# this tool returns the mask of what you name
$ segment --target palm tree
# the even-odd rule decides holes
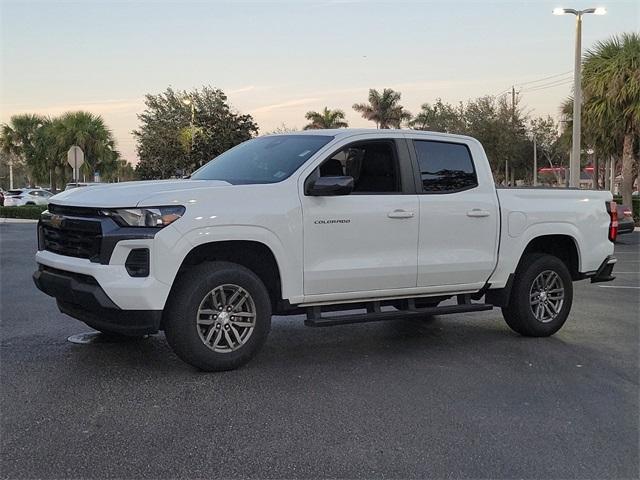
[[[611,134],[612,126],[619,125],[622,133],[622,147],[623,203],[631,206],[633,182],[633,166],[639,162],[635,157],[636,143],[640,130],[640,35],[636,33],[624,33],[619,36],[614,36],[607,40],[599,42],[586,52],[583,62],[583,85],[584,97],[583,110],[590,123],[598,126],[600,131]]]
[[[376,123],[376,128],[384,129],[393,128],[400,128],[402,122],[410,120],[412,115],[399,104],[401,97],[401,93],[393,90],[384,88],[382,94],[374,89],[369,89],[369,103],[354,104],[353,109],[358,112],[366,119]]]
[[[339,109],[332,110],[325,106],[321,112],[309,111],[305,114],[305,118],[311,122],[303,128],[306,130],[311,129],[327,129],[344,128],[348,127],[348,123],[345,120],[345,112]]]
[[[9,123],[2,125],[0,133],[0,142],[2,151],[10,155],[14,155],[24,161],[31,172],[32,180],[40,181],[47,177],[42,174],[47,171],[40,163],[35,151],[35,141],[38,131],[47,120],[40,116],[32,114],[21,114],[12,116]]]
[[[99,170],[102,174],[111,173],[117,169],[117,160],[119,156],[115,148],[115,143],[112,133],[106,126],[102,117],[87,112],[80,111],[66,113],[55,120],[54,131],[54,136],[57,142],[56,149],[65,152],[73,145],[77,145],[83,150],[85,157],[85,162],[81,168],[85,174],[92,175],[94,170]]]

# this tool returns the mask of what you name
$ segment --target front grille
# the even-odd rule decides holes
[[[74,257],[90,259],[95,261],[99,258],[102,235],[101,224],[99,220],[93,220],[81,218],[63,217],[59,215],[52,215],[50,216],[43,216],[40,226],[41,244],[42,248],[57,254]]]
[[[98,208],[84,207],[71,206],[59,205],[50,203],[48,206],[48,211],[52,214],[65,215],[83,217],[98,217],[100,214]]]

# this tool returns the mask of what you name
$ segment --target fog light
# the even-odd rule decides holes
[[[149,249],[145,248],[131,250],[125,263],[126,270],[131,277],[149,277]]]

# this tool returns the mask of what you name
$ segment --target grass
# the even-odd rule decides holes
[[[41,205],[30,205],[28,206],[14,206],[8,207],[0,206],[0,218],[36,219],[39,219],[42,212],[47,209],[47,206]]]

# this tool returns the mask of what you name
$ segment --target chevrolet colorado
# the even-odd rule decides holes
[[[405,130],[366,130],[340,129],[258,137],[234,147],[200,168],[187,179],[122,183],[65,191],[52,198],[38,225],[37,270],[33,277],[38,289],[56,298],[59,310],[104,333],[139,336],[163,330],[177,356],[199,369],[212,371],[236,368],[254,356],[267,337],[273,316],[306,313],[306,325],[321,326],[484,310],[499,307],[509,327],[524,336],[550,336],[560,329],[570,313],[573,281],[590,278],[592,282],[612,280],[613,251],[617,222],[610,192],[564,189],[496,189],[484,150],[478,140],[463,136]]]

